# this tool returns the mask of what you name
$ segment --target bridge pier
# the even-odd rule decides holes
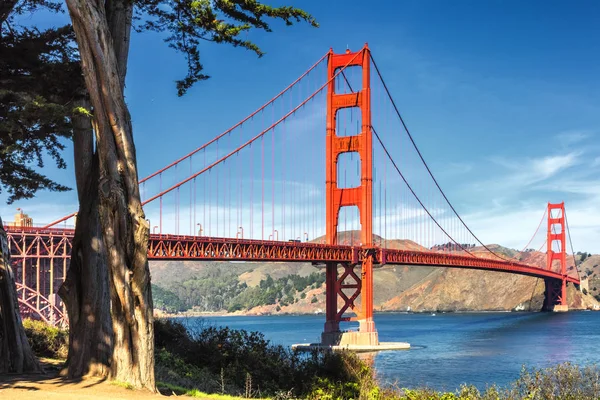
[[[545,287],[543,311],[562,312],[568,312],[567,293],[567,281],[563,278],[562,280],[552,279],[545,279]]]
[[[328,346],[379,346],[378,334],[373,319],[373,256],[369,255],[359,264],[344,263],[346,264],[326,263],[326,320],[321,338],[321,344]],[[359,331],[340,331],[340,322],[347,322],[354,321],[359,323]],[[353,311],[357,317],[344,317],[345,311]],[[357,265],[361,265],[360,279],[354,269]],[[345,270],[338,278],[338,268],[340,264]],[[338,298],[342,299],[342,306],[338,309]],[[360,295],[360,307],[355,303]]]

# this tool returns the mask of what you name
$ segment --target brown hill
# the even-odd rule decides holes
[[[540,279],[505,273],[461,269],[387,265],[376,269],[374,276],[374,303],[378,311],[479,311],[540,310],[543,300],[544,282]],[[309,263],[189,262],[154,262],[150,263],[153,284],[164,287],[179,283],[194,276],[201,277],[218,270],[236,274],[240,282],[244,282],[249,286],[255,286],[269,275],[275,279],[294,274],[306,276],[321,269]],[[594,308],[600,305],[593,296],[600,296],[600,255],[586,256],[580,267],[582,277],[588,278],[588,288],[583,293],[570,285],[569,292],[570,309]],[[314,289],[308,288],[297,295],[295,303],[283,306],[275,305],[253,309],[248,313],[304,313],[323,312],[325,308],[324,286]],[[488,245],[490,249],[501,256],[526,263],[545,267],[546,255],[537,251],[520,252],[497,245]],[[409,240],[384,240],[375,235],[374,241],[390,248],[413,250],[426,250],[421,246]],[[358,231],[340,233],[339,238],[342,243],[358,245]],[[473,247],[468,250],[479,256],[494,257],[482,247]],[[573,265],[573,257],[569,257],[568,265]],[[577,274],[575,268],[571,266],[570,273]],[[312,242],[322,242],[324,238],[317,238]],[[582,255],[576,255],[576,261],[580,262]]]

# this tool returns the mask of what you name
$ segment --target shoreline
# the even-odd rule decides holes
[[[255,317],[278,316],[325,316],[324,312],[314,313],[246,313],[211,312],[192,312],[174,313],[155,313],[154,318],[187,318],[210,317]],[[374,314],[431,314],[435,315],[442,314],[458,314],[513,313],[541,313],[544,311],[538,310],[464,310],[452,311],[446,310],[424,311],[409,311],[392,310],[388,311],[375,311]],[[570,309],[569,312],[575,312],[598,311],[589,309]]]

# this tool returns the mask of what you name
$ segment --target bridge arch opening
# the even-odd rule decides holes
[[[346,66],[340,73],[341,67],[335,69],[334,74],[338,74],[335,78],[334,85],[334,93],[339,94],[343,94],[356,93],[363,89],[363,75],[362,66],[358,65],[354,65],[350,66]]]
[[[362,129],[362,110],[358,107],[345,107],[337,110],[336,115],[336,136],[341,137],[348,137],[361,135]],[[340,150],[351,150],[350,148]],[[347,143],[351,146],[351,141]]]
[[[337,187],[341,189],[346,189],[359,187],[361,184],[361,160],[358,152],[348,152],[346,153],[342,153],[338,156],[337,165]]]
[[[356,246],[361,245],[361,233],[360,212],[358,206],[345,206],[340,208],[338,216],[337,235],[337,245],[343,245]]]

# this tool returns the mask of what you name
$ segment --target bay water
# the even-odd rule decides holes
[[[397,341],[410,342],[411,350],[377,352],[374,357],[374,366],[380,382],[401,387],[421,387],[426,386],[439,390],[454,391],[463,383],[473,384],[481,390],[493,383],[503,386],[518,378],[522,367],[545,367],[568,361],[579,364],[600,364],[600,312],[536,313],[447,313],[425,314],[385,313],[376,314],[375,319],[380,341]],[[290,346],[295,343],[317,343],[324,324],[324,315],[236,316],[186,318],[181,321],[190,328],[211,325],[262,332],[272,343]]]

